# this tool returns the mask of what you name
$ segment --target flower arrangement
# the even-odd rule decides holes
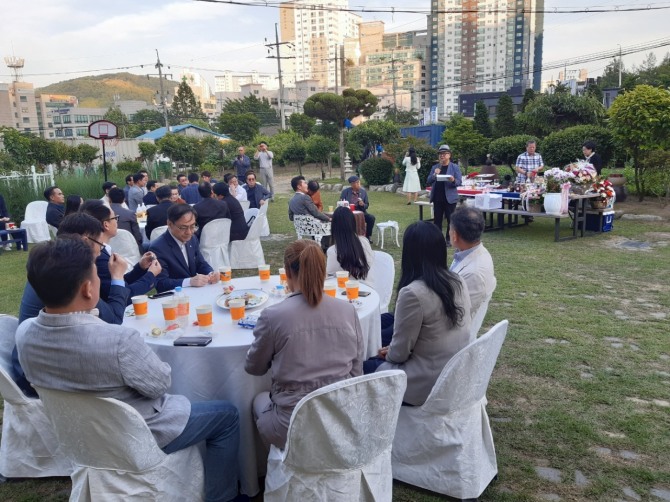
[[[598,193],[601,200],[607,200],[611,199],[614,195],[614,189],[611,187],[613,186],[611,182],[607,180],[602,180],[591,185],[590,193]]]
[[[561,193],[561,185],[567,182],[572,182],[576,176],[571,172],[566,171],[559,168],[552,168],[544,172],[544,176],[546,191],[548,193]]]
[[[565,171],[574,174],[574,179],[570,182],[577,185],[587,185],[595,182],[597,178],[597,173],[593,165],[585,161],[578,161],[575,163],[571,163],[564,168]]]

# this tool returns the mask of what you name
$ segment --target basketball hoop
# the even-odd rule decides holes
[[[117,138],[117,126],[112,122],[105,120],[99,120],[90,124],[88,128],[89,137],[101,140],[102,141],[104,178],[107,182],[107,170],[105,146],[105,140]]]

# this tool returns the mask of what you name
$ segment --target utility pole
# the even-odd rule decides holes
[[[323,61],[331,62],[334,61],[335,63],[335,94],[339,94],[338,77],[339,69],[339,65],[338,61],[340,60],[339,55],[339,46],[336,46],[335,55],[335,57],[333,58],[324,59]]]
[[[157,62],[155,66],[158,70],[158,74],[147,74],[147,80],[152,76],[159,76],[160,92],[160,104],[161,104],[165,122],[166,132],[169,132],[169,123],[167,107],[167,100],[164,92],[163,77],[167,79],[168,75],[172,79],[172,74],[162,74],[162,67],[163,65],[160,61],[158,50],[156,48],[157,58]]]
[[[280,56],[280,45],[292,45],[291,42],[279,42],[278,29],[278,23],[275,23],[275,35],[276,39],[275,43],[265,44],[268,49],[268,53],[270,53],[270,47],[275,47],[277,51],[277,56],[268,55],[267,58],[276,58],[278,63],[279,93],[278,106],[279,106],[281,122],[281,129],[286,130],[286,122],[284,106],[284,91],[282,75],[281,60],[284,59],[294,59],[294,56]],[[266,43],[267,39],[265,39]]]
[[[391,61],[390,59],[391,66],[392,80],[393,102],[394,111],[397,115],[397,89],[396,80],[397,82],[395,63],[403,60],[395,59],[394,54],[395,49],[391,49]]]
[[[620,44],[618,44],[619,46],[619,51],[618,78],[618,85],[620,89],[622,85],[622,49]]]

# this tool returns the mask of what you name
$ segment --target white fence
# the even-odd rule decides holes
[[[26,184],[27,182],[31,183],[35,191],[39,194],[45,189],[50,186],[54,186],[55,182],[53,172],[53,168],[49,167],[46,173],[37,173],[35,166],[31,166],[30,173],[24,173],[13,171],[8,175],[4,175],[0,176],[0,182],[9,185],[15,183]]]

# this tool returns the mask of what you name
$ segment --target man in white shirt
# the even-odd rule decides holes
[[[254,155],[254,159],[259,162],[259,170],[264,179],[264,184],[273,196],[274,195],[273,172],[273,166],[272,164],[274,153],[268,150],[268,146],[265,142],[261,142],[259,145],[257,150]]]

